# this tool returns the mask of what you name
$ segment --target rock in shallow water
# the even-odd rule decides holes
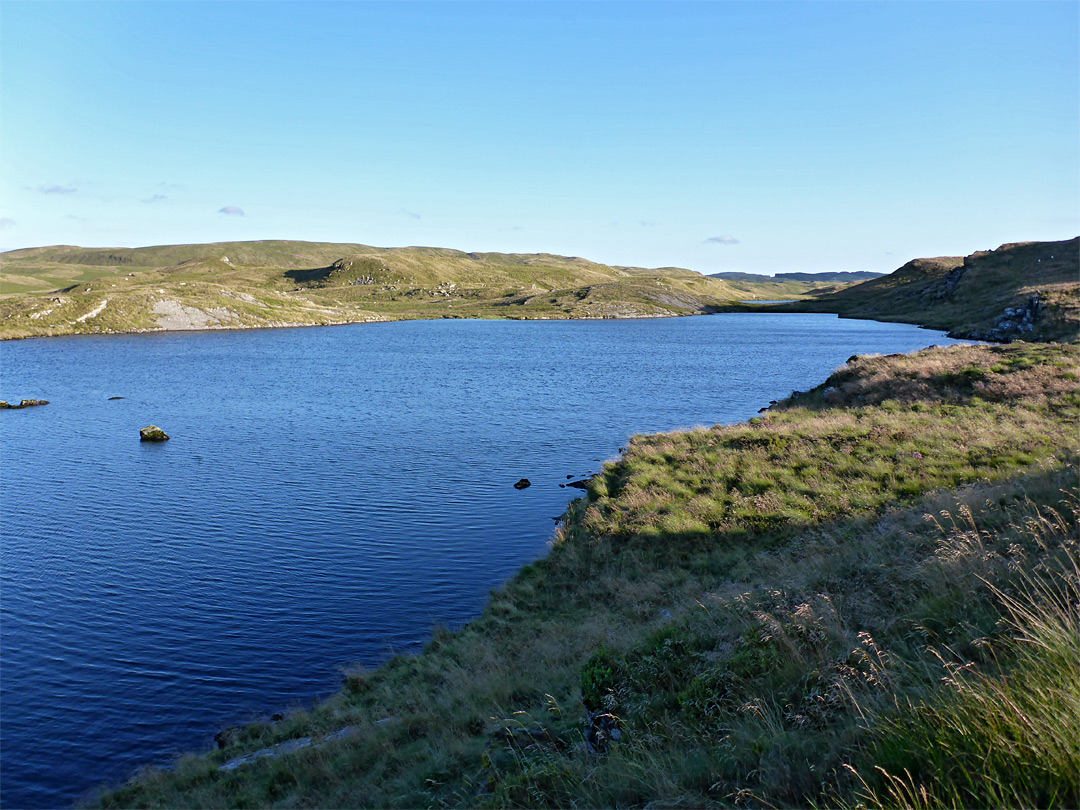
[[[150,425],[140,430],[140,440],[146,442],[160,442],[169,440],[170,437],[160,428],[154,425]]]
[[[523,478],[514,484],[514,488],[520,490],[527,488],[531,486],[531,482],[528,478]]]

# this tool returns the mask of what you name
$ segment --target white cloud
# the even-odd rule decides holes
[[[704,241],[707,243],[712,243],[726,245],[736,245],[740,243],[740,240],[732,236],[726,235],[724,236],[717,236],[708,238]]]
[[[245,212],[242,208],[235,206],[226,206],[218,210],[219,213],[231,216],[245,216]]]

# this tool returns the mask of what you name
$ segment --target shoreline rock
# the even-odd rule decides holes
[[[19,405],[14,405],[0,399],[0,409],[20,409],[30,407],[40,406],[49,404],[49,401],[45,400],[31,399],[22,399]]]

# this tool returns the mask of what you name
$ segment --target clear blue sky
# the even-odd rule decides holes
[[[1012,241],[1070,238],[1080,230],[1080,2],[602,3],[3,2],[0,18],[0,249],[55,244],[119,246],[275,238],[577,255],[606,263],[752,271],[890,270],[917,256],[962,254]]]

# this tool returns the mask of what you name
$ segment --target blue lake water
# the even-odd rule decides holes
[[[0,399],[50,399],[48,406],[0,413],[0,800],[5,807],[68,806],[102,782],[123,780],[142,764],[167,762],[183,751],[206,749],[222,727],[301,705],[337,689],[342,667],[419,649],[435,625],[460,626],[481,612],[489,593],[524,563],[544,554],[557,517],[577,492],[558,485],[596,470],[635,433],[746,420],[768,401],[817,384],[854,353],[899,353],[953,340],[912,326],[840,319],[829,315],[747,313],[661,320],[525,322],[448,320],[303,329],[43,339],[0,343]],[[138,430],[153,422],[173,437],[160,445],[139,442]],[[512,487],[523,476],[533,481],[527,490]]]

